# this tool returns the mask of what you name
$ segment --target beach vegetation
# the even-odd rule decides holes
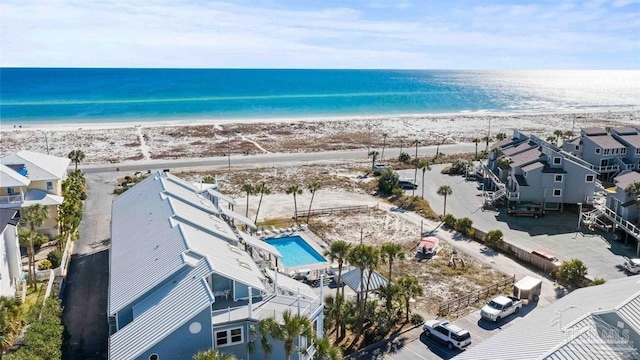
[[[381,194],[388,195],[393,193],[394,189],[399,188],[398,184],[399,178],[398,174],[389,168],[385,168],[380,171],[380,175],[378,179],[378,190]]]
[[[454,229],[463,235],[467,237],[470,237],[474,235],[473,222],[470,218],[466,217],[464,217],[456,220],[456,225],[455,223]]]
[[[640,181],[635,181],[627,186],[624,190],[627,195],[632,197],[635,196],[636,203],[640,205]]]
[[[555,130],[553,133],[553,134],[555,137],[555,144],[558,145],[559,145],[560,140],[564,134],[565,133],[561,130]]]
[[[496,140],[501,141],[506,139],[507,137],[507,135],[506,134],[501,132],[501,133],[496,134]]]
[[[300,315],[294,315],[288,310],[282,314],[282,325],[274,321],[275,326],[272,326],[272,332],[271,334],[273,338],[283,341],[285,353],[285,358],[289,360],[295,347],[294,345],[296,340],[303,336],[310,340],[313,336],[312,325],[308,317]]]
[[[205,184],[215,184],[216,182],[215,177],[214,177],[211,175],[206,175],[206,176],[202,178],[201,182]]]
[[[237,359],[234,354],[229,354],[221,352],[217,349],[210,349],[208,350],[204,350],[197,353],[191,358],[194,360],[235,360]]]
[[[14,297],[0,297],[0,359],[6,350],[13,345],[15,338],[20,331],[22,327],[21,317],[22,311],[20,300]]]
[[[448,228],[453,229],[454,229],[456,223],[456,219],[454,215],[450,214],[447,214],[443,216],[442,220],[443,222]]]
[[[399,296],[402,301],[404,305],[405,314],[407,323],[410,320],[409,316],[410,314],[410,304],[415,301],[415,297],[423,295],[423,288],[420,284],[417,278],[409,275],[402,277],[398,282],[399,292]]]
[[[55,269],[56,268],[61,264],[63,253],[59,249],[55,249],[47,254],[47,260],[49,260],[51,264],[51,267]]]
[[[409,154],[405,152],[401,152],[398,158],[398,161],[402,163],[407,164],[409,163],[411,158]]]
[[[24,345],[14,352],[5,356],[4,360],[20,360],[24,359],[37,360],[50,360],[61,359],[62,355],[61,347],[62,345],[64,328],[61,321],[62,308],[60,304],[60,300],[54,297],[51,297],[44,302],[39,319],[33,322],[25,332],[24,341]]]
[[[338,347],[334,346],[329,339],[325,337],[321,338],[316,337],[313,341],[313,345],[315,350],[315,353],[313,357],[314,360],[339,360],[343,359],[342,351]]]
[[[378,158],[378,156],[381,154],[377,151],[370,151],[368,154],[368,156],[372,158],[372,164],[371,169],[372,173],[374,171],[375,163]]]
[[[560,283],[567,286],[572,289],[574,289],[583,286],[585,283],[585,277],[588,272],[588,268],[584,265],[582,261],[578,259],[572,259],[571,261],[565,262],[562,264],[556,272],[556,277]]]
[[[513,162],[513,161],[510,157],[504,156],[497,160],[497,164],[500,169],[505,170],[509,170],[511,169],[511,165]]]
[[[504,237],[502,231],[498,229],[494,230],[492,230],[485,234],[483,238],[483,242],[487,247],[495,249],[499,249],[502,245],[504,240]]]
[[[478,138],[473,138],[472,142],[475,144],[475,152],[474,159],[477,159],[478,157],[478,144],[482,141]]]

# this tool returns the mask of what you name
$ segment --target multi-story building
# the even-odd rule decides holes
[[[22,278],[21,261],[18,238],[17,227],[17,210],[9,209],[0,209],[0,296],[15,296],[16,292],[16,287],[18,283]]]
[[[574,157],[562,151],[555,146],[535,136],[527,136],[515,130],[513,137],[494,145],[493,150],[490,154],[488,164],[489,176],[497,190],[493,195],[491,201],[495,201],[501,197],[513,202],[533,202],[543,204],[545,209],[558,210],[565,204],[591,204],[595,190],[596,172]]]
[[[0,208],[6,208],[19,210],[34,204],[39,204],[47,207],[49,211],[49,216],[37,231],[52,238],[58,233],[56,227],[57,207],[63,202],[62,191],[62,182],[66,175],[70,159],[64,158],[28,151],[21,151],[0,157]]]
[[[640,169],[640,128],[627,127],[615,128],[609,130],[597,127],[582,129],[579,137],[564,141],[563,146],[563,150],[572,154],[588,163],[592,169],[598,172],[600,178],[605,181],[613,180],[614,177],[628,170]]]
[[[239,359],[247,359],[249,344],[253,343],[255,352],[250,358],[264,358],[259,336],[253,331],[260,320],[272,318],[281,323],[284,312],[308,317],[313,325],[312,331],[321,338],[323,329],[322,293],[318,294],[308,286],[278,273],[275,269],[281,255],[276,248],[239,230],[231,221],[244,218],[227,209],[226,199],[217,195],[217,191],[206,191],[213,199],[202,196],[203,190],[167,173],[154,173],[115,199],[112,208],[110,260],[110,276],[107,314],[110,326],[109,355],[110,360],[133,359],[153,360],[166,359],[190,359],[196,352],[212,348],[235,355]],[[294,359],[309,359],[313,357],[312,343],[302,336],[295,341]],[[272,351],[269,356],[275,359],[285,358],[282,342],[272,340]]]

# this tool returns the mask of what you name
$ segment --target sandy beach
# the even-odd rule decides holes
[[[66,156],[72,149],[82,149],[86,155],[85,164],[115,163],[154,159],[169,159],[225,156],[230,146],[232,154],[274,153],[279,152],[291,153],[373,148],[381,149],[385,140],[387,147],[406,146],[417,138],[424,145],[470,142],[475,138],[483,138],[489,131],[493,137],[498,133],[512,134],[513,129],[543,137],[552,136],[555,130],[572,131],[577,134],[582,127],[596,126],[607,127],[640,125],[640,110],[629,111],[546,114],[488,114],[484,113],[464,114],[387,116],[374,117],[247,120],[207,120],[167,122],[78,124],[37,125],[20,127],[4,122],[0,128],[0,142],[3,153],[22,150],[45,152],[59,156]]]

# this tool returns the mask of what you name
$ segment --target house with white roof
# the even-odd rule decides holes
[[[238,229],[232,221],[251,221],[227,208],[229,198],[219,196],[213,183],[206,191],[168,173],[156,172],[116,198],[112,205],[110,266],[107,313],[110,329],[108,354],[111,360],[136,359],[150,360],[169,359],[189,359],[199,351],[213,348],[234,355],[239,359],[248,359],[248,346],[251,341],[256,345],[252,358],[263,358],[262,348],[252,330],[261,319],[272,318],[282,322],[282,314],[287,311],[307,317],[312,321],[314,333],[322,337],[323,325],[322,293],[317,294],[308,285],[286,278],[275,270],[277,261],[282,256],[276,248]],[[299,338],[292,359],[309,359],[313,357],[313,348],[310,340]],[[276,359],[285,358],[282,342],[273,341],[273,350],[269,357]]]
[[[17,228],[17,210],[0,208],[0,296],[14,297],[16,293],[16,287],[18,283],[22,278],[21,261]]]
[[[613,280],[601,285],[579,289],[567,295],[545,308],[535,309],[514,325],[496,332],[496,334],[454,357],[455,360],[510,360],[514,359],[527,360],[565,360],[640,359],[640,279],[636,276]]]
[[[0,157],[0,208],[4,208],[20,210],[34,204],[39,204],[47,207],[49,211],[49,216],[38,231],[52,238],[58,233],[55,227],[56,223],[57,207],[63,202],[62,191],[62,181],[66,176],[68,167],[71,159],[28,151],[20,151]]]

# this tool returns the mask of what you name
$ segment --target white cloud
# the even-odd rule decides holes
[[[31,3],[17,0],[5,0],[0,6],[3,20],[0,24],[0,40],[3,66],[162,67],[214,67],[413,68],[488,68],[507,62],[510,67],[537,68],[583,61],[586,67],[597,67],[591,63],[603,53],[619,52],[622,58],[637,57],[640,45],[637,29],[640,16],[631,13],[617,14],[607,13],[601,6],[577,7],[572,3],[561,3],[550,7],[511,5],[476,7],[471,11],[459,9],[440,13],[427,12],[424,17],[413,16],[411,21],[395,18],[371,20],[366,9],[326,8],[319,10],[295,10],[278,7],[271,8],[223,3],[182,2],[178,5],[159,0],[144,2],[130,1],[79,1]],[[388,3],[398,7],[405,2]]]

